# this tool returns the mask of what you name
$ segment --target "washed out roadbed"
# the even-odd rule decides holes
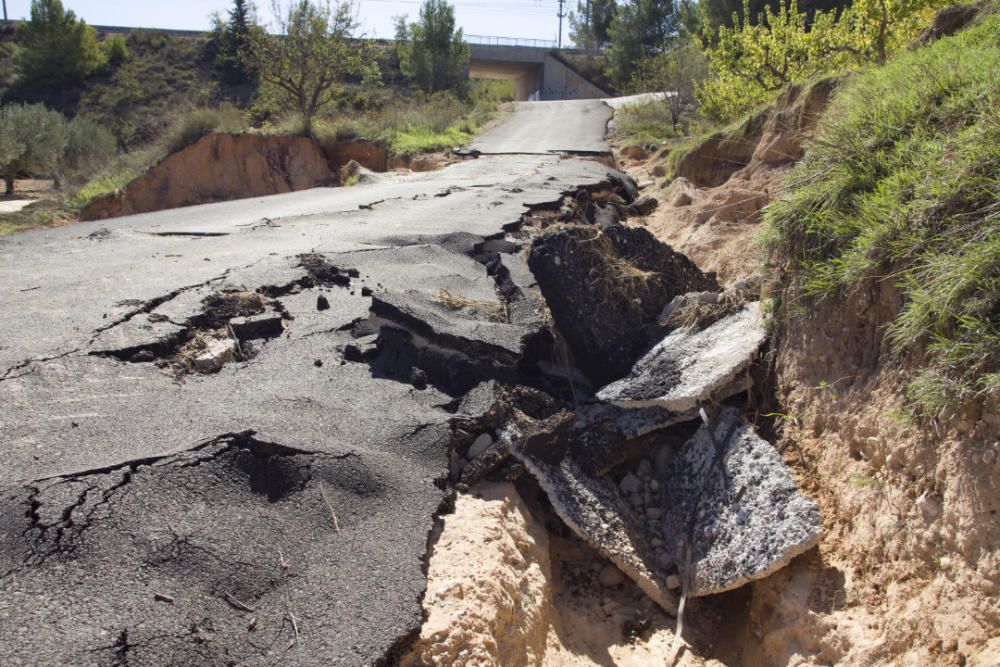
[[[814,505],[798,491],[779,459],[741,416],[752,370],[767,335],[751,297],[730,295],[713,318],[676,326],[664,312],[696,293],[720,293],[716,280],[642,230],[623,225],[639,195],[635,182],[596,161],[544,151],[537,154],[487,155],[406,179],[147,214],[24,235],[0,241],[0,304],[9,315],[0,322],[0,432],[8,462],[0,476],[0,627],[3,664],[378,664],[394,664],[408,654],[434,610],[422,603],[437,520],[449,512],[455,497],[483,480],[506,480],[537,491],[533,500],[565,534],[619,569],[667,614],[676,614],[680,598],[717,592],[766,575],[812,543],[819,528]],[[573,148],[554,130],[552,152]],[[705,373],[703,357],[717,360],[723,371]],[[675,340],[680,358],[660,349],[663,340]],[[628,636],[641,637],[645,627],[634,618]],[[587,113],[607,114],[607,107],[594,102]],[[651,373],[677,382],[648,382]]]

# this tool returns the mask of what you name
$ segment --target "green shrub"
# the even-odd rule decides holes
[[[499,108],[500,101],[513,97],[513,89],[503,83],[499,85],[474,83],[470,88],[470,99],[464,102],[451,92],[436,93],[432,95],[401,96],[381,108],[358,113],[351,111],[324,115],[315,121],[311,132],[320,144],[326,146],[347,138],[362,137],[386,143],[395,154],[410,155],[463,146],[492,118]],[[286,117],[268,130],[277,134],[297,133],[299,126],[294,118]]]
[[[79,210],[98,198],[117,191],[142,174],[157,162],[165,156],[156,146],[142,150],[138,150],[120,154],[112,160],[89,181],[68,199],[68,205],[75,210]]]
[[[928,24],[935,8],[947,5],[947,0],[855,0],[851,6],[839,12],[835,10],[810,12],[799,9],[796,0],[787,0],[775,10],[766,5],[761,15],[751,16],[749,1],[745,0],[743,16],[733,15],[733,27],[720,26],[716,39],[706,49],[713,75],[699,88],[698,98],[706,115],[720,121],[731,119],[771,99],[778,90],[791,83],[805,80],[818,75],[844,72],[872,62],[883,63],[887,57],[914,38],[921,28]]]
[[[614,128],[616,139],[622,143],[644,145],[652,144],[657,145],[675,137],[671,112],[667,105],[661,101],[651,101],[627,106],[616,111],[614,118]]]
[[[60,172],[71,181],[77,181],[88,178],[107,165],[117,152],[117,143],[112,133],[104,127],[91,119],[80,116],[69,122],[66,127],[66,145],[58,164]]]
[[[885,66],[856,73],[835,96],[803,161],[788,182],[795,185],[766,211],[769,247],[777,260],[790,265],[793,278],[808,297],[819,299],[856,288],[870,281],[890,280],[902,289],[905,304],[889,327],[889,337],[896,350],[924,350],[928,363],[911,388],[911,397],[929,412],[951,402],[1000,388],[1000,116],[1000,78],[1000,16],[992,15],[973,28],[920,49],[902,54]]]
[[[129,53],[125,38],[120,35],[114,35],[105,40],[101,45],[108,63],[113,66],[118,66],[129,60]]]

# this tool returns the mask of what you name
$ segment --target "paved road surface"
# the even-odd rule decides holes
[[[493,154],[539,154],[563,152],[590,153],[605,153],[608,149],[603,139],[611,114],[611,108],[602,100],[575,100],[552,102],[516,102],[515,113],[509,122],[502,123],[489,130],[471,143],[470,149]]]
[[[595,104],[526,104],[479,143],[479,151],[530,154],[486,156],[428,174],[383,177],[384,182],[187,208],[28,233],[0,241],[0,447],[5,461],[0,473],[0,664],[236,664],[359,665],[389,661],[396,646],[420,626],[427,535],[446,493],[436,482],[447,474],[448,419],[485,408],[481,401],[457,401],[464,389],[437,377],[398,376],[412,347],[373,359],[359,325],[377,301],[381,315],[415,331],[446,359],[462,359],[467,352],[516,358],[524,338],[534,330],[530,312],[499,325],[475,308],[447,309],[440,290],[473,301],[497,303],[496,283],[474,255],[488,237],[500,238],[529,206],[558,200],[563,190],[603,180],[606,170],[593,161],[546,155],[549,150],[602,151],[607,109]],[[177,373],[180,356],[194,349],[190,339],[213,330],[233,333],[243,356],[211,375]],[[530,295],[532,279],[521,257],[515,253],[500,256],[517,283]]]

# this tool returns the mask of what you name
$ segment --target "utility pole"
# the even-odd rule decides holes
[[[7,21],[8,19],[6,0],[3,0],[3,4],[4,20]]]
[[[559,19],[559,26],[558,49],[562,49],[562,36],[563,20],[566,16],[565,7],[566,0],[558,0],[559,8],[557,12],[557,15]]]

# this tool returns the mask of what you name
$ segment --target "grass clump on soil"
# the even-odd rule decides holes
[[[664,102],[650,101],[627,106],[616,111],[614,122],[616,139],[622,143],[632,145],[659,145],[676,137],[672,129],[671,118],[669,110]]]
[[[776,260],[790,267],[791,277],[808,298],[819,299],[848,291],[874,281],[890,280],[901,288],[905,302],[887,330],[895,350],[922,350],[926,360],[909,387],[910,398],[924,414],[933,414],[954,403],[1000,389],[1000,115],[1000,79],[1000,15],[992,14],[962,33],[900,55],[886,65],[857,73],[836,94],[802,163],[791,176],[789,193],[766,209],[767,230],[764,240]]]
[[[318,119],[314,124],[313,135],[324,146],[343,139],[362,137],[384,143],[393,155],[409,156],[459,147],[469,142],[498,112],[503,104],[513,98],[513,90],[509,82],[475,81],[471,83],[467,99],[461,99],[449,91],[426,96],[415,94],[399,95],[372,108],[360,110],[344,110],[330,113]],[[293,119],[291,127],[286,123],[277,127],[276,131],[283,133],[295,130]]]
[[[75,221],[78,212],[60,199],[45,199],[33,203],[18,211],[0,215],[0,237],[33,229],[52,227]]]

